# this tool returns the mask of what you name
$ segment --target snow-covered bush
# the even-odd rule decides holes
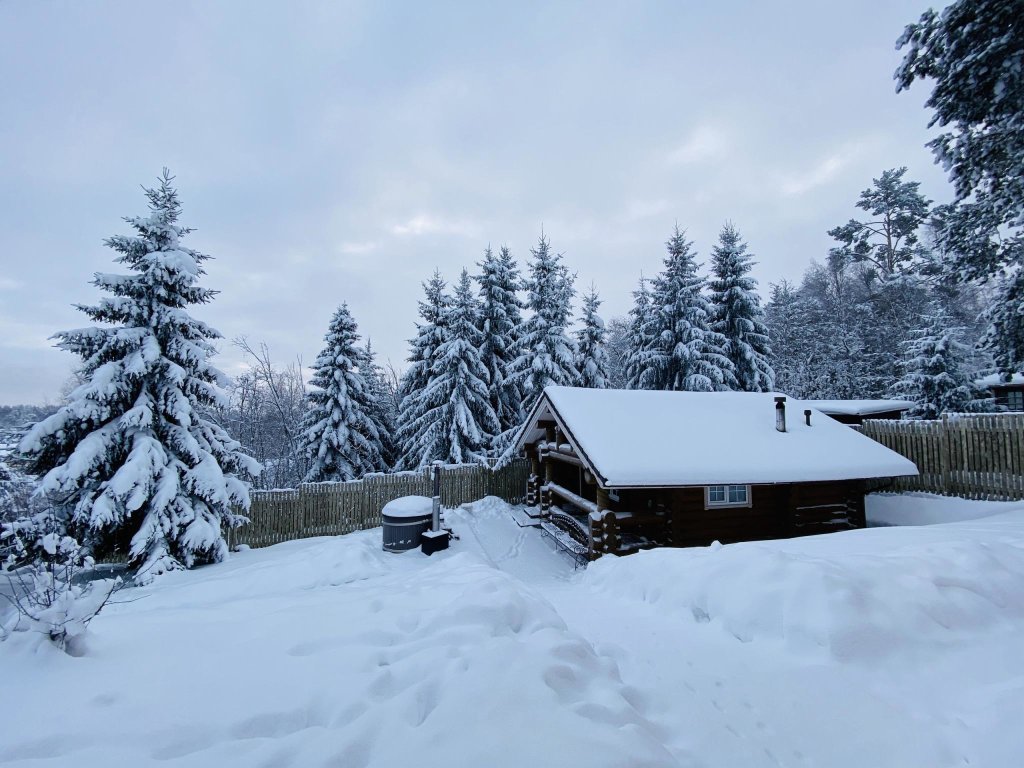
[[[0,539],[10,550],[5,562],[10,595],[4,595],[15,610],[0,625],[0,639],[5,639],[13,631],[34,631],[44,634],[59,648],[73,654],[88,625],[123,585],[121,579],[86,580],[86,572],[95,565],[80,543],[67,533],[67,521],[54,507],[1,524]]]

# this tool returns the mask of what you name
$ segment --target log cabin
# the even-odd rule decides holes
[[[800,402],[775,393],[638,391],[548,387],[533,407],[514,444],[532,463],[526,498],[540,526],[557,537],[573,539],[588,560],[606,553],[625,554],[657,546],[682,547],[799,536],[865,527],[865,481],[872,479],[919,474],[913,462]]]

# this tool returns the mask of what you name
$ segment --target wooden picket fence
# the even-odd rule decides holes
[[[433,483],[429,468],[422,471],[369,475],[353,482],[302,484],[296,489],[253,491],[250,510],[246,514],[250,522],[228,533],[229,543],[232,547],[243,544],[255,548],[308,537],[344,534],[379,526],[381,509],[391,500],[410,495],[433,496]],[[526,493],[529,464],[525,459],[515,459],[504,467],[493,469],[480,465],[446,465],[441,468],[440,494],[442,506],[453,507],[492,495],[513,503],[522,503]]]
[[[920,475],[916,477],[905,477],[879,483],[877,490],[910,491],[923,491],[976,499],[1024,499],[1024,413],[968,415],[964,414],[945,415],[941,420],[919,421],[866,420],[861,429],[862,433],[910,459],[917,465]]]

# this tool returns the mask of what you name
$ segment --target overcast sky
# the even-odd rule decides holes
[[[927,149],[926,87],[895,95],[896,38],[927,6],[927,0],[860,2],[385,3],[381,2],[68,2],[0,0],[0,403],[54,401],[74,358],[51,347],[50,334],[88,323],[71,304],[96,301],[91,274],[116,269],[102,239],[126,231],[121,217],[145,212],[140,185],[152,185],[164,165],[176,175],[191,247],[213,256],[206,284],[222,292],[213,304],[194,311],[226,336],[267,342],[276,360],[314,360],[333,309],[345,300],[383,358],[403,364],[423,281],[437,266],[449,281],[478,260],[487,244],[507,244],[524,261],[542,226],[583,287],[597,285],[606,318],[627,312],[638,276],[659,270],[665,240],[678,220],[705,260],[724,220],[735,221],[759,262],[754,272],[766,294],[769,282],[799,278],[811,259],[823,257],[831,243],[826,231],[855,215],[857,194],[886,168],[904,165],[932,199],[948,200],[949,188]],[[228,374],[239,371],[242,360],[226,340],[217,362]]]

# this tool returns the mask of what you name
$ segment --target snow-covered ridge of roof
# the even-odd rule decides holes
[[[775,393],[714,392],[710,393],[627,390],[599,390],[548,386],[531,419],[550,411],[582,458],[596,471],[603,486],[612,488],[728,484],[765,484],[840,480],[911,475],[919,474],[913,462],[812,408],[811,426],[805,425],[803,402],[787,399],[787,432],[778,432],[775,427]],[[529,424],[519,436],[519,446],[539,438]]]
[[[886,399],[850,399],[846,400],[803,400],[804,407],[808,407],[829,415],[867,416],[879,413],[908,410],[914,406],[913,401]]]
[[[1012,375],[1009,381],[1004,381],[1001,374],[994,373],[976,380],[977,385],[989,387],[994,386],[1001,386],[1020,385],[1024,384],[1024,374],[1017,373]]]

